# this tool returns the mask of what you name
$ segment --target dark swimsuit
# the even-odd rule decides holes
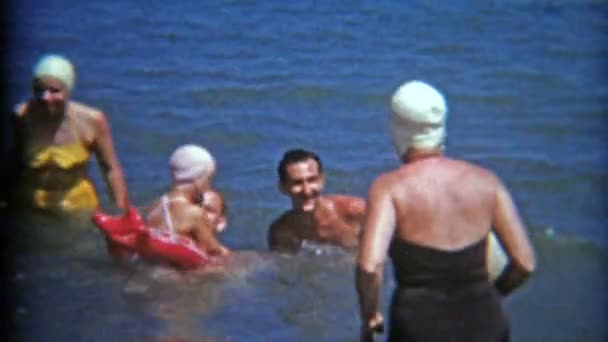
[[[501,305],[499,294],[489,282],[486,266],[486,238],[458,251],[447,251],[419,245],[395,238],[390,245],[390,254],[393,263],[395,278],[398,286],[393,295],[390,314],[389,341],[465,341],[470,342],[509,341],[509,323]]]

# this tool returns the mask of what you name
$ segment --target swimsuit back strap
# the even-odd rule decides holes
[[[167,196],[168,195],[163,195],[162,200],[163,207],[164,221],[168,228],[171,233],[174,233],[174,229],[169,208],[169,200]]]

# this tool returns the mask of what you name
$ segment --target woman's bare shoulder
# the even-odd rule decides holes
[[[21,118],[25,117],[27,112],[28,112],[29,105],[28,102],[23,102],[16,104],[13,108],[13,115],[17,116],[15,117]]]
[[[372,186],[379,187],[391,187],[400,182],[401,179],[411,173],[411,168],[408,167],[408,165],[404,165],[399,168],[382,173],[375,178],[372,183]]]
[[[461,170],[458,174],[466,174],[478,180],[476,181],[486,181],[490,183],[497,183],[498,179],[497,175],[491,170],[478,164],[471,162],[463,160],[455,159],[450,159],[450,162],[456,165],[455,169],[460,168]]]
[[[101,110],[83,103],[74,101],[70,101],[69,106],[69,110],[71,114],[76,116],[80,119],[89,122],[97,122],[105,119],[105,114]]]
[[[376,177],[372,182],[369,188],[368,195],[368,200],[371,201],[381,197],[385,197],[387,196],[392,197],[394,190],[398,187],[401,182],[403,178],[404,169],[403,167],[398,169],[389,171],[381,174]]]

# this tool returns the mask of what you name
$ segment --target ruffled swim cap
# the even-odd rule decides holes
[[[35,66],[33,72],[34,78],[38,78],[44,76],[48,76],[53,77],[61,81],[69,92],[71,92],[74,86],[75,80],[75,73],[74,68],[70,61],[60,55],[50,54],[42,57]]]
[[[411,148],[426,150],[436,148],[443,145],[446,136],[445,125],[447,114],[447,105],[442,94],[429,84],[419,81],[410,81],[401,85],[392,96],[391,105],[391,116],[390,131],[396,151],[402,156]]]
[[[203,177],[210,177],[213,173],[215,169],[215,161],[212,155],[206,149],[196,145],[191,144],[187,144],[176,149],[171,156],[169,162],[172,177],[174,181],[179,183],[192,182]]]

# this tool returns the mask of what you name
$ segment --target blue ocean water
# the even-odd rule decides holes
[[[168,186],[167,158],[176,145],[191,142],[207,146],[218,159],[219,171],[214,183],[228,198],[230,227],[222,238],[231,248],[255,251],[265,260],[258,269],[211,282],[187,276],[189,286],[160,281],[140,270],[127,276],[109,265],[95,229],[79,238],[91,249],[66,260],[44,254],[24,257],[25,273],[15,279],[27,289],[19,320],[24,339],[93,340],[152,338],[174,335],[193,340],[323,340],[332,341],[355,340],[358,323],[350,257],[333,251],[326,255],[278,256],[266,253],[266,228],[290,204],[276,189],[275,167],[285,149],[302,146],[319,152],[325,164],[328,191],[365,195],[373,176],[398,165],[387,133],[389,96],[403,80],[423,79],[443,90],[449,102],[448,154],[475,162],[494,170],[511,189],[534,239],[539,257],[539,274],[507,303],[516,341],[606,341],[606,296],[607,158],[606,137],[608,98],[607,68],[608,2],[604,1],[357,1],[183,1],[170,4],[155,0],[86,2],[63,0],[45,2],[26,0],[13,6],[9,100],[15,103],[29,96],[32,65],[41,54],[52,52],[62,53],[75,63],[78,76],[74,98],[102,109],[108,116],[133,202],[145,206]],[[96,165],[91,165],[97,185],[104,192]],[[173,318],[158,307],[173,306]],[[41,290],[54,292],[52,296],[37,295]],[[391,282],[389,278],[385,294],[388,299]],[[211,294],[202,297],[201,287]]]

